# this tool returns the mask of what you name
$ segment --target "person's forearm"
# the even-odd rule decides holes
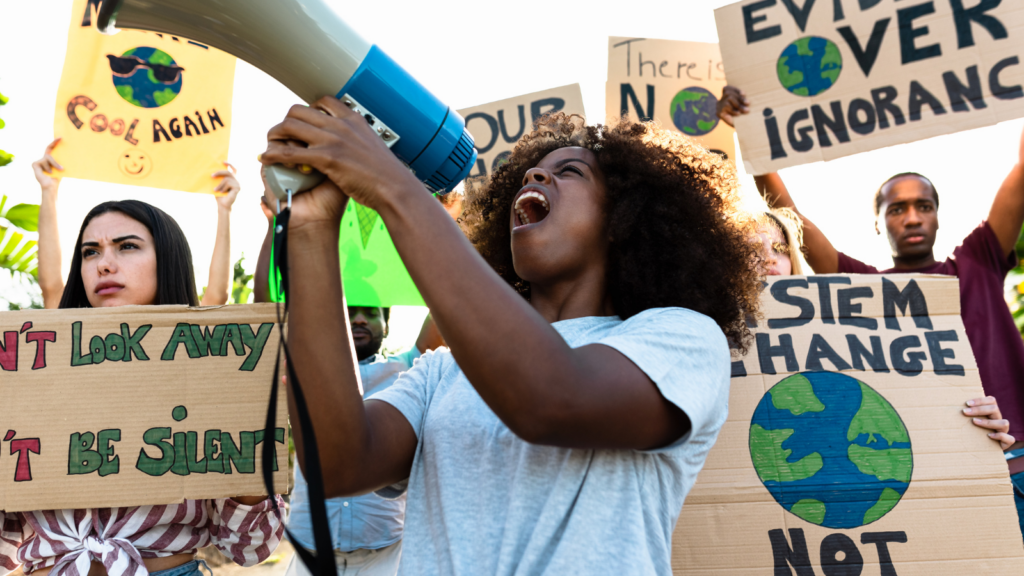
[[[227,303],[230,296],[229,292],[231,284],[232,269],[230,259],[230,209],[218,205],[218,220],[215,243],[210,265],[207,287],[200,304],[204,306],[222,305]]]
[[[61,252],[57,216],[57,199],[58,183],[42,190],[38,224],[38,250],[37,255],[39,284],[42,292],[45,309],[54,309],[58,307],[63,293],[64,286],[61,270]]]
[[[303,393],[316,437],[326,490],[329,494],[346,493],[353,486],[362,486],[360,477],[368,474],[371,463],[369,425],[358,380],[357,363],[349,330],[347,310],[342,290],[338,249],[339,226],[311,224],[289,230],[289,273],[292,280],[287,296],[289,304],[288,335],[293,366]],[[305,454],[299,412],[290,392],[289,408],[298,461],[305,470]]]
[[[432,318],[429,314],[425,318],[415,344],[418,351],[422,354],[428,351],[436,349],[445,345],[444,340]]]
[[[413,186],[400,198],[381,208],[380,212],[403,261],[431,311],[432,316],[464,373],[485,402],[510,429],[524,439],[548,437],[551,422],[561,417],[546,418],[545,411],[571,406],[571,412],[584,413],[589,397],[579,377],[583,372],[576,364],[573,352],[549,323],[491,269],[445,212],[443,207],[420,187]]]
[[[818,274],[828,274],[838,272],[838,252],[820,229],[799,211],[786,186],[778,173],[771,173],[755,177],[755,183],[761,195],[772,208],[790,208],[801,218],[803,225],[803,245],[805,257],[812,270]]]
[[[253,280],[253,290],[254,302],[258,303],[265,302],[271,302],[269,284],[270,272],[272,268],[271,257],[271,252],[274,234],[274,227],[273,220],[271,220],[258,257]]]
[[[758,191],[771,207],[783,207],[796,209],[795,204],[790,195],[784,183],[778,173],[772,173],[756,176],[754,178]]]
[[[988,218],[989,224],[996,235],[1004,254],[1008,255],[1013,252],[1021,232],[1022,223],[1024,223],[1024,163],[1018,163],[1008,174],[997,193],[992,205]]]

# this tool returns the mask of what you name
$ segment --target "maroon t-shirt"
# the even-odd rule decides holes
[[[839,252],[839,273],[851,274],[916,273],[958,276],[960,286],[961,314],[967,336],[974,353],[985,393],[996,398],[1003,416],[1010,422],[1010,433],[1018,439],[1024,439],[1024,376],[1024,343],[1005,302],[1003,292],[1006,273],[1017,265],[1017,255],[1004,253],[995,234],[987,222],[982,222],[944,262],[913,270],[890,269],[881,271]]]

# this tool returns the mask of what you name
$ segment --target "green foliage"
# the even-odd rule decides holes
[[[1016,254],[1021,263],[1007,274],[1007,284],[1012,283],[1013,289],[1007,292],[1006,299],[1017,327],[1024,338],[1024,230],[1022,230],[1022,234],[1018,239],[1015,249]]]
[[[230,303],[235,304],[240,304],[249,303],[252,295],[252,289],[251,285],[254,277],[253,274],[247,274],[243,264],[245,257],[243,253],[237,262],[235,262],[233,269],[233,280],[231,294]]]
[[[37,240],[28,239],[24,232],[37,232],[39,205],[18,204],[6,210],[7,196],[0,196],[0,269],[5,269],[13,273],[18,273],[36,277],[37,271]]]
[[[233,275],[231,291],[228,304],[241,304],[250,303],[252,296],[252,288],[251,286],[254,276],[247,273],[243,265],[245,259],[244,252],[236,263],[235,261],[233,268]],[[200,300],[203,298],[208,287],[204,287],[200,295]]]
[[[10,164],[14,157],[12,154],[8,153],[3,150],[0,150],[0,167]],[[9,99],[0,92],[0,107],[8,103]],[[0,117],[0,129],[4,128],[5,124],[4,120]]]

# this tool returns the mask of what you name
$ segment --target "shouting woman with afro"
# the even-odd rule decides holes
[[[310,108],[294,106],[284,122],[271,130],[263,163],[307,164],[329,176],[323,185],[293,200],[288,252],[291,280],[289,333],[293,365],[310,409],[328,496],[408,492],[404,549],[399,574],[670,574],[671,537],[680,509],[727,415],[731,342],[741,347],[750,339],[743,317],[755,312],[760,282],[757,222],[741,213],[733,169],[721,158],[676,135],[650,125],[624,122],[615,127],[584,126],[577,116],[544,118],[482,190],[470,190],[463,222],[469,241],[410,171],[395,158],[361,118],[331,97]],[[389,389],[363,402],[349,335],[338,258],[339,223],[349,198],[378,211],[451,350],[427,353]]]

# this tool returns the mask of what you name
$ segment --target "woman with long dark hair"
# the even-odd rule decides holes
[[[64,169],[51,154],[62,138],[57,138],[47,146],[42,157],[31,165],[41,190],[38,230],[38,278],[45,308],[57,308],[66,288],[61,273],[62,260],[57,220],[58,216],[57,198],[60,182],[59,172]],[[200,300],[202,306],[222,305],[229,301],[231,289],[232,266],[230,259],[230,226],[232,207],[240,190],[234,167],[224,161],[225,169],[212,173],[211,178],[220,180],[213,190],[217,213],[217,226],[207,285]]]
[[[262,163],[307,164],[328,176],[324,184],[293,199],[288,243],[290,268],[289,331],[292,364],[310,411],[328,496],[408,491],[405,542],[399,574],[670,574],[671,535],[683,503],[726,417],[730,374],[730,342],[741,348],[750,340],[744,317],[755,312],[761,283],[755,219],[741,209],[733,168],[726,161],[682,136],[647,124],[623,122],[613,127],[585,126],[580,118],[559,115],[541,120],[481,191],[469,191],[463,218],[469,240],[360,116],[329,96],[309,108],[294,106],[283,123],[272,129]],[[363,402],[347,326],[338,257],[339,221],[349,198],[377,211],[451,350],[426,354],[391,387]],[[312,456],[299,450],[300,464]]]
[[[280,541],[283,528],[279,511],[284,503],[276,496],[278,506],[262,495],[208,500],[186,500],[180,504],[94,509],[32,511],[7,514],[0,538],[0,564],[11,569],[22,563],[26,573],[42,576],[144,576],[200,576],[199,563],[194,557],[197,549],[213,544],[238,565],[251,566],[269,557]],[[198,305],[190,247],[178,224],[166,213],[146,203],[133,200],[101,203],[89,212],[82,223],[60,308],[89,308],[134,305]]]

